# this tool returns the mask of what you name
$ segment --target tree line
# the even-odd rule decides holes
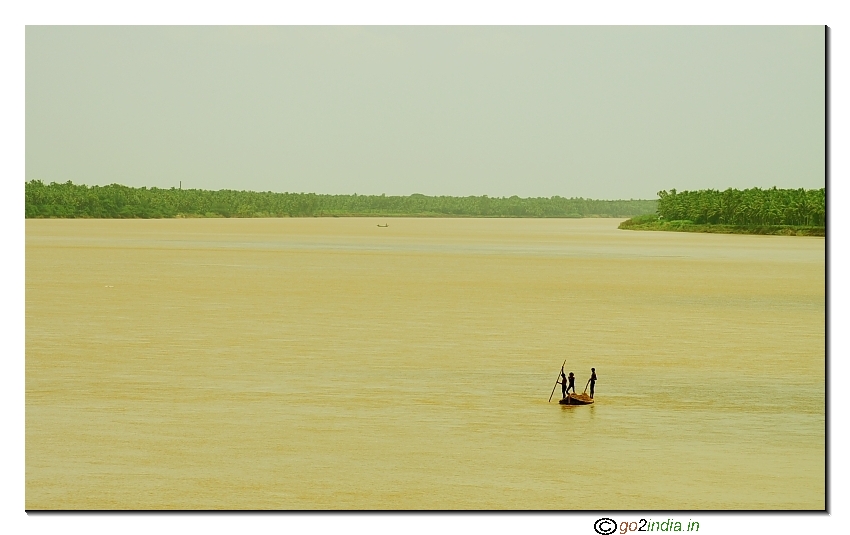
[[[719,224],[745,226],[783,225],[824,227],[826,218],[825,189],[778,189],[774,187],[769,189],[752,188],[743,190],[729,189],[724,191],[712,190],[686,191],[678,192],[673,188],[669,193],[665,190],[658,192],[658,215],[666,221],[690,221],[696,224]]]
[[[324,216],[413,216],[456,217],[628,217],[656,212],[656,200],[597,200],[556,196],[535,198],[472,196],[466,197],[413,195],[405,196],[365,195],[329,195],[310,193],[285,193],[224,190],[137,188],[115,184],[104,186],[88,186],[71,182],[46,184],[37,179],[25,183],[25,213],[27,218],[159,218],[182,217],[301,217]]]

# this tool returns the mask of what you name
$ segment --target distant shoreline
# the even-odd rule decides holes
[[[115,184],[107,186],[89,186],[70,183],[45,183],[35,180],[25,183],[25,218],[94,218],[98,219],[207,218],[362,217],[537,218],[625,218],[656,212],[657,200],[600,200],[554,196],[536,198],[473,196],[461,197],[414,194],[405,196],[367,195],[338,195],[307,193],[287,193],[222,190],[136,188]]]
[[[685,220],[667,221],[659,219],[657,215],[651,216],[640,216],[629,219],[621,223],[618,228],[624,230],[686,232],[732,234],[767,235],[825,237],[825,227],[790,225],[739,225],[717,224],[698,224]]]
[[[409,214],[401,213],[364,213],[342,214],[317,214],[301,216],[277,215],[259,215],[245,216],[233,215],[227,216],[216,214],[204,214],[200,215],[189,213],[170,216],[102,217],[82,215],[83,216],[29,216],[25,219],[160,219],[299,219],[322,218],[397,218],[440,219],[627,219],[626,215],[592,214],[577,216],[545,216],[475,215],[432,213],[413,213]]]

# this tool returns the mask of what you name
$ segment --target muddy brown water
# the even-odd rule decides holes
[[[825,507],[825,241],[821,238],[618,231],[618,220],[308,218],[304,219],[40,220],[26,221],[26,505],[27,509],[821,509]],[[563,359],[581,392],[593,366],[599,377],[593,406],[563,406],[547,401]]]

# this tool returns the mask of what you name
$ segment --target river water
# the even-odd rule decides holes
[[[308,218],[300,219],[34,220],[26,221],[26,508],[33,509],[821,509],[825,507],[825,246],[823,238],[619,231],[615,219],[504,219]],[[594,366],[598,375],[595,405],[566,407],[547,401],[563,360],[581,392]]]

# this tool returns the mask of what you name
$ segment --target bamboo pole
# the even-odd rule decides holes
[[[561,368],[561,372],[556,380],[555,384],[553,387],[552,393],[550,395],[549,402],[551,402],[552,397],[559,381],[565,365],[565,359],[564,361]]]

